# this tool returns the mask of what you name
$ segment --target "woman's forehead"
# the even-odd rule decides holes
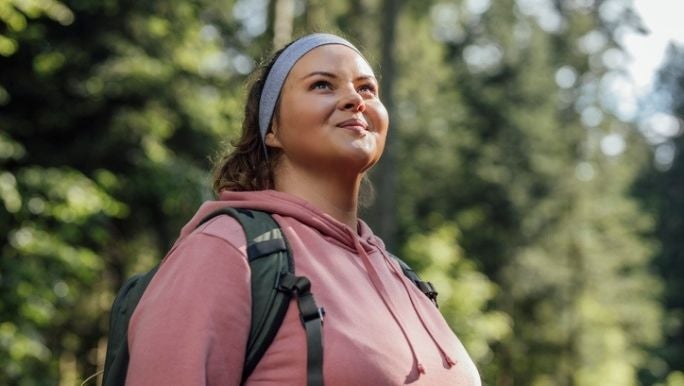
[[[328,72],[350,71],[357,75],[361,75],[374,76],[374,72],[364,57],[355,50],[349,47],[338,44],[328,44],[313,49],[302,57],[294,66],[291,72],[300,75],[306,75],[306,73],[319,71]]]

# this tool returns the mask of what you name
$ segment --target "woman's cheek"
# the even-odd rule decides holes
[[[375,106],[374,106],[376,126],[378,131],[382,132],[386,132],[389,125],[388,113],[384,105],[379,101],[377,101]]]

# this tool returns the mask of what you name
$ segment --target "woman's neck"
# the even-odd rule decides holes
[[[341,222],[347,225],[356,232],[357,228],[358,194],[362,176],[343,178],[332,173],[315,173],[284,166],[275,172],[275,189],[301,198]]]

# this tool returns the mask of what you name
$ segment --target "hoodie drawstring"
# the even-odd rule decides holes
[[[400,280],[407,293],[413,308],[415,311],[423,327],[439,350],[444,360],[449,368],[455,365],[456,361],[449,356],[444,348],[434,336],[424,319],[422,313],[418,310],[415,298],[414,299],[415,294],[408,285],[406,280]],[[401,278],[405,275],[399,272],[388,256],[381,250],[381,252],[386,262],[391,268],[395,275]]]
[[[348,230],[349,234],[354,241],[355,249],[361,258],[362,262],[368,273],[372,284],[380,295],[383,302],[398,325],[404,336],[408,344],[415,364],[419,374],[425,374],[425,370],[417,355],[416,351],[405,326],[399,317],[389,297],[380,277],[370,261],[370,258],[359,241],[358,237],[349,227]]]

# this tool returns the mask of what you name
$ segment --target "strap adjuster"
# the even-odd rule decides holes
[[[305,324],[310,321],[315,320],[320,320],[321,325],[322,324],[324,323],[325,309],[322,307],[317,307],[315,312],[310,312],[306,314],[305,315],[302,311],[301,318],[303,323]]]
[[[435,289],[431,282],[424,281],[418,280],[420,281],[416,281],[416,283],[419,289],[431,300],[437,305],[437,299],[438,293]]]
[[[309,293],[311,284],[309,280],[305,277],[301,276],[296,276],[288,272],[284,272],[280,277],[276,284],[276,288],[281,291],[288,292],[300,296]]]

